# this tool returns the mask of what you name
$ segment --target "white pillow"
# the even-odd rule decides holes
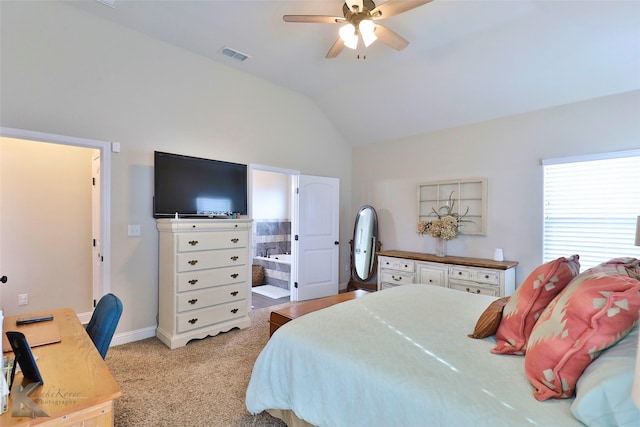
[[[571,406],[571,410],[575,417],[589,427],[627,426],[632,427],[640,426],[640,411],[635,405],[632,399],[631,392],[635,369],[636,357],[638,346],[638,323],[630,333],[618,343],[606,350],[594,361],[587,367],[576,384],[576,397]]]

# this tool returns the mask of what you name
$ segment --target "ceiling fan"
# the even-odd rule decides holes
[[[389,0],[376,7],[373,0],[346,0],[343,6],[343,17],[338,17],[319,15],[283,15],[284,22],[308,23],[321,23],[344,24],[339,31],[340,36],[326,54],[326,58],[335,58],[346,46],[352,49],[356,49],[361,38],[366,48],[377,39],[389,47],[399,51],[405,48],[410,43],[398,34],[384,26],[373,22],[402,13],[428,3],[433,0]]]

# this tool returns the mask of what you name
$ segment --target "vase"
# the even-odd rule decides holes
[[[436,242],[435,243],[435,255],[439,257],[445,257],[446,255],[446,243],[447,241],[441,238],[435,238]]]

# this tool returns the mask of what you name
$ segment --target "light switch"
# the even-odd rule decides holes
[[[131,224],[129,225],[128,226],[128,236],[140,236],[141,234],[141,229],[139,224]]]

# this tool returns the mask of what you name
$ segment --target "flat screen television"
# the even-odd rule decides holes
[[[247,215],[247,165],[155,151],[154,156],[154,187],[153,208],[154,218],[173,218],[177,215],[182,218],[195,218],[199,217],[208,218],[226,218],[235,215]]]

